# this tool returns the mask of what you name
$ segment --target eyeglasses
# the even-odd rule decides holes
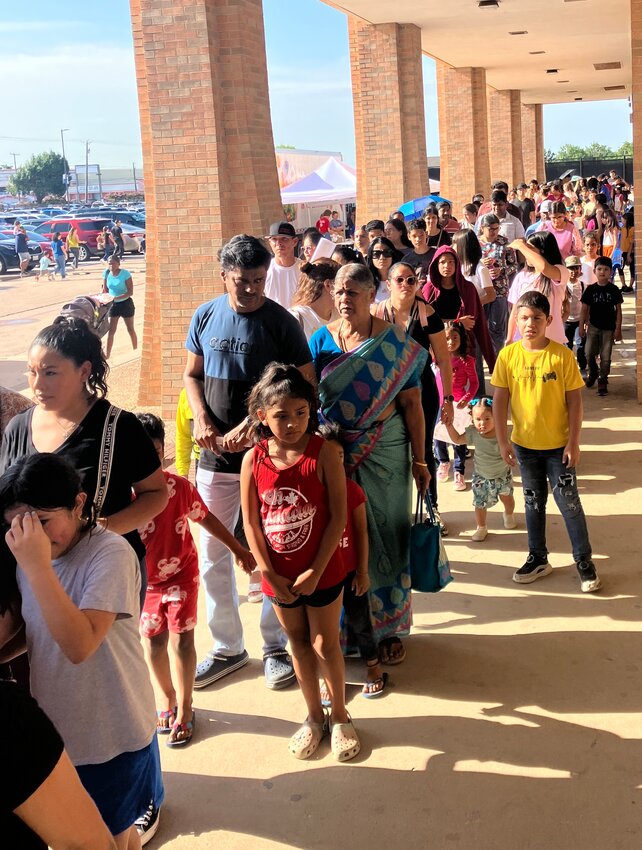
[[[388,250],[374,250],[372,253],[372,258],[375,259],[388,258],[392,258],[392,253]]]
[[[409,284],[413,284],[417,282],[417,277],[413,276],[404,277],[402,276],[398,276],[393,278],[394,282],[401,286],[405,281]]]
[[[478,405],[492,408],[493,402],[493,398],[483,397],[481,398],[475,398],[470,401],[469,404],[470,407],[474,407]]]

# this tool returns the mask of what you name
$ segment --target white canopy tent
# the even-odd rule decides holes
[[[301,204],[320,205],[326,203],[352,201],[356,200],[356,177],[355,170],[343,163],[330,156],[319,168],[280,191],[283,204]]]

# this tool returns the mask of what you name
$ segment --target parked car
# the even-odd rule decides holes
[[[20,260],[16,251],[13,238],[9,240],[0,239],[0,275],[6,274],[9,270],[14,269],[19,270],[20,266]],[[30,270],[38,264],[42,251],[41,246],[37,243],[32,241],[28,241],[28,248],[31,258],[28,268]]]
[[[141,244],[145,237],[145,230],[141,228],[126,224],[121,225],[123,231],[124,249],[126,253],[141,253]]]
[[[145,215],[140,213],[114,208],[102,208],[98,211],[95,209],[85,207],[74,211],[74,215],[78,217],[100,217],[109,218],[113,223],[118,219],[124,224],[129,224],[141,228],[145,228]]]
[[[29,229],[24,229],[28,240],[40,245],[41,250],[44,250],[50,247],[50,241],[43,238],[42,234],[41,234]],[[0,227],[0,240],[14,240],[14,233],[13,228]]]
[[[100,253],[96,245],[98,235],[106,225],[111,228],[112,224],[111,220],[106,218],[81,218],[75,215],[68,217],[58,217],[47,221],[35,228],[35,231],[50,240],[56,232],[60,234],[62,240],[66,242],[67,234],[72,224],[77,228],[80,244],[79,257],[80,261],[85,261]]]

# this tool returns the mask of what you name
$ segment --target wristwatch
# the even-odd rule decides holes
[[[445,402],[449,402],[453,403],[454,401],[454,397],[451,393],[450,395],[444,397],[443,401]]]

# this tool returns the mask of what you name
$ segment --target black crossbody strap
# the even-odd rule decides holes
[[[99,456],[99,462],[97,484],[94,497],[94,501],[97,517],[101,514],[102,509],[108,488],[113,460],[113,447],[115,438],[117,422],[122,410],[111,404],[108,410],[104,425]]]

